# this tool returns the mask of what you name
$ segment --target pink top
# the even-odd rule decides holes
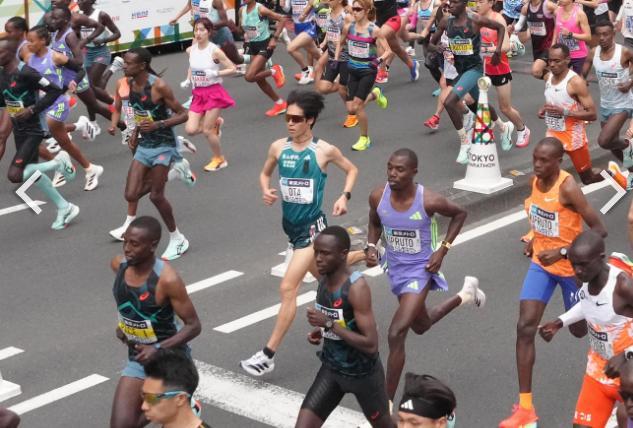
[[[582,29],[578,23],[577,15],[578,7],[579,7],[576,3],[568,20],[562,20],[562,8],[558,8],[556,12],[556,27],[558,31],[558,40],[557,42],[565,45],[569,48],[570,54],[570,58],[574,59],[587,57],[588,51],[585,41],[578,40],[570,36],[566,37],[561,34],[561,29],[564,28],[573,33],[582,33]]]

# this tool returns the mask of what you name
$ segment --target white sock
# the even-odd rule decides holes
[[[178,178],[180,174],[173,168],[171,168],[168,172],[167,181],[172,181]]]
[[[280,98],[280,99],[275,102],[275,103],[279,105],[283,104],[284,100]]]
[[[169,232],[170,240],[171,241],[173,241],[179,238],[180,238],[181,234],[178,229],[177,227],[173,232]]]
[[[129,225],[132,221],[136,219],[136,215],[127,215],[126,217],[125,224]]]
[[[85,172],[88,173],[92,172],[93,166],[93,165],[91,162],[88,168],[85,168]]]
[[[469,304],[473,298],[473,296],[472,295],[468,293],[464,293],[463,291],[459,291],[461,292],[456,293],[461,299],[460,307],[462,305]]]
[[[505,123],[499,116],[496,121],[494,123],[499,127],[501,131],[505,130]]]

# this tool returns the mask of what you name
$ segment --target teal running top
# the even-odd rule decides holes
[[[268,40],[270,37],[269,22],[267,18],[261,18],[259,10],[261,6],[259,3],[255,3],[255,6],[249,13],[247,4],[243,6],[241,12],[241,25],[244,31],[246,42],[255,42]]]

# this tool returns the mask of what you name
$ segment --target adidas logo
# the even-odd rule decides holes
[[[400,405],[400,409],[407,410],[414,410],[413,403],[411,399]]]
[[[422,220],[422,216],[420,212],[418,211],[417,211],[408,218],[411,220]]]

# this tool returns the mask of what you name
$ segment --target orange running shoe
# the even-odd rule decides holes
[[[348,114],[345,121],[343,125],[346,128],[350,128],[354,127],[358,125],[358,120],[356,115]]]
[[[389,72],[383,68],[379,68],[376,76],[375,83],[380,84],[387,83],[388,81],[389,76]]]
[[[516,404],[513,407],[513,411],[512,415],[508,418],[504,420],[499,424],[499,428],[537,428],[537,424],[538,418],[534,408],[528,410]]]
[[[225,156],[217,157],[213,156],[210,162],[203,168],[206,171],[213,172],[227,167],[228,163],[224,157]]]
[[[275,82],[276,87],[279,88],[283,87],[285,83],[285,77],[283,69],[284,68],[280,65],[276,64],[271,67],[271,70],[275,70],[272,76]]]
[[[274,117],[286,112],[287,107],[287,103],[288,102],[284,101],[281,104],[275,103],[273,107],[264,114],[269,117]]]
[[[613,178],[624,190],[628,190],[628,181],[626,177],[622,173],[618,165],[614,161],[609,161],[608,166],[608,172]]]

